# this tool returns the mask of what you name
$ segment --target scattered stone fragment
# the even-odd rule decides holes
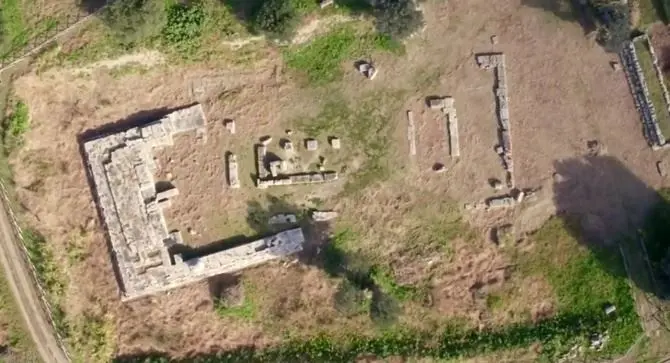
[[[435,163],[432,168],[433,171],[437,173],[442,173],[446,171],[446,168],[444,164],[440,163]]]
[[[325,171],[325,166],[323,164],[319,164],[318,166],[318,170],[321,171]]]
[[[187,231],[190,235],[194,236],[198,233],[191,227],[189,227],[188,226]]]
[[[371,80],[376,76],[377,72],[376,68],[368,62],[362,61],[358,63],[358,70],[362,75]]]
[[[610,315],[616,311],[616,306],[612,304],[607,304],[604,309],[606,315]]]
[[[289,140],[288,140],[285,139],[280,141],[280,147],[285,151],[289,151],[289,152],[294,150],[293,145],[293,143]]]
[[[318,141],[315,139],[307,139],[305,142],[306,149],[309,151],[316,151],[318,148]]]
[[[293,132],[291,129],[286,129],[285,131],[286,135],[290,136],[291,134],[292,136]]]
[[[272,225],[283,224],[290,224],[295,223],[297,222],[297,218],[295,214],[278,214],[269,218],[268,223],[268,224]]]
[[[337,150],[341,148],[341,143],[340,139],[336,137],[332,137],[330,140],[330,143],[332,148]]]
[[[311,213],[311,217],[314,221],[319,222],[328,221],[338,217],[339,213],[335,211],[314,211]]]
[[[264,136],[262,137],[261,137],[260,141],[263,146],[267,146],[271,143],[272,139],[272,137],[270,136]]]
[[[588,155],[591,156],[596,156],[600,155],[602,151],[602,147],[601,143],[597,140],[589,140],[588,142],[587,140]]]
[[[167,173],[166,174],[166,178],[168,181],[172,181],[173,179],[173,174],[169,172]]]
[[[225,121],[224,119],[224,125],[227,130],[232,134],[235,134],[236,130],[236,125],[234,120],[230,119],[226,119]]]
[[[320,3],[320,7],[323,8],[327,7],[333,4],[334,2],[334,0],[321,0]]]
[[[561,174],[557,172],[554,172],[552,176],[555,183],[559,183],[564,182],[566,178]]]
[[[495,153],[499,155],[503,155],[504,153],[504,149],[501,145],[497,145],[494,149]]]
[[[280,173],[281,172],[286,171],[287,166],[285,161],[281,160],[274,160],[269,163],[269,166],[270,172],[273,178],[276,178]]]
[[[498,44],[498,39],[497,35],[493,35],[490,37],[491,43],[491,44],[495,45]]]
[[[667,166],[667,162],[664,160],[660,160],[662,161],[658,161],[656,165],[657,166],[657,170],[660,176],[662,177],[666,177],[667,175],[667,171],[668,167]]]
[[[614,71],[620,71],[622,68],[621,64],[619,62],[615,61],[611,61],[610,64],[610,65]]]

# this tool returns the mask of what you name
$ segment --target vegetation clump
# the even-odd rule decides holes
[[[378,0],[373,12],[377,29],[381,33],[389,36],[395,39],[402,39],[406,38],[414,33],[424,25],[422,11],[417,10],[414,1],[410,0]]]

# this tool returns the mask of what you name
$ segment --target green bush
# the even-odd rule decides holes
[[[202,34],[203,25],[205,20],[205,13],[201,4],[195,3],[188,5],[180,3],[176,3],[168,6],[167,11],[167,20],[162,32],[163,38],[167,44],[176,46],[178,49],[185,50],[196,47],[200,44],[200,37]]]
[[[402,39],[407,37],[419,29],[423,26],[423,16],[421,12],[415,9],[414,1],[408,0],[379,0],[375,6],[374,13],[377,30],[382,34],[385,34],[396,39]]]
[[[300,20],[298,9],[296,9],[294,2],[290,0],[265,0],[254,16],[253,25],[257,30],[279,38],[287,38],[291,36]]]
[[[370,308],[370,300],[367,295],[366,291],[359,288],[352,283],[347,279],[343,279],[338,286],[337,290],[334,295],[334,302],[336,310],[347,316],[353,316],[367,312]]]
[[[22,137],[25,132],[28,131],[30,119],[29,118],[29,113],[27,105],[21,101],[17,101],[14,106],[12,113],[4,120],[3,125],[3,132],[5,140],[8,137],[18,138]]]
[[[123,45],[129,47],[141,42],[153,39],[159,36],[161,31],[165,26],[166,19],[164,5],[163,1],[153,0],[117,0],[107,6],[101,16],[102,20],[108,25],[116,39]]]
[[[609,51],[618,52],[625,41],[630,39],[631,34],[630,19],[630,12],[628,5],[618,3],[598,3],[594,5],[594,10],[596,18],[600,25],[597,34],[597,40],[599,44]]]

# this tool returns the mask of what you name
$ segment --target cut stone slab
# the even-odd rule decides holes
[[[331,147],[334,149],[339,150],[341,147],[341,141],[340,139],[336,137],[332,137],[330,140]]]
[[[305,140],[305,146],[308,151],[316,151],[318,148],[318,141],[315,139],[309,139]]]
[[[667,172],[668,168],[667,163],[665,160],[660,160],[662,161],[658,161],[656,165],[657,166],[657,170],[660,176],[665,177],[667,176]]]
[[[311,217],[314,221],[319,222],[328,221],[338,217],[339,213],[334,211],[313,211],[311,215]]]
[[[228,179],[229,186],[232,188],[240,188],[240,182],[238,172],[238,167],[237,158],[235,154],[229,153],[226,159],[227,161]]]
[[[235,134],[236,132],[236,125],[234,120],[230,119],[226,119],[225,121],[224,119],[224,125],[227,130],[232,134]]]
[[[279,214],[273,216],[268,220],[268,224],[272,225],[283,224],[292,224],[297,222],[297,218],[295,214]]]

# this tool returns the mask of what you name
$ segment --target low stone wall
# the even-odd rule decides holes
[[[652,148],[660,148],[666,144],[666,140],[660,129],[656,115],[656,111],[649,95],[649,92],[643,71],[640,65],[635,48],[635,42],[648,41],[646,36],[642,36],[635,38],[631,43],[630,41],[625,44],[619,54],[629,85],[636,107],[640,115],[643,126],[643,130],[645,137]]]

